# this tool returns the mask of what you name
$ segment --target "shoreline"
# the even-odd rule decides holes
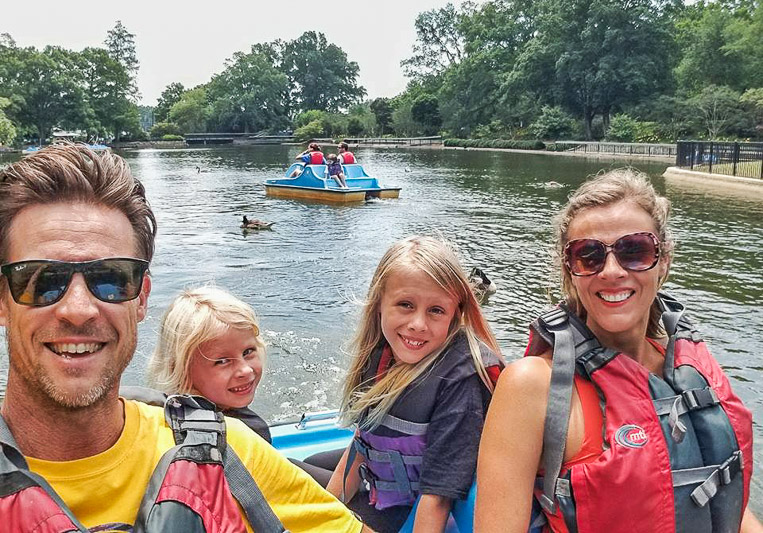
[[[698,190],[716,194],[741,194],[763,199],[763,180],[760,179],[701,172],[672,166],[667,168],[663,175],[667,182],[682,185],[689,185]]]
[[[640,154],[618,154],[596,153],[568,152],[560,152],[544,150],[536,150],[497,148],[457,147],[447,147],[441,144],[433,145],[404,145],[400,144],[396,145],[386,144],[367,144],[359,145],[355,144],[351,147],[358,148],[393,148],[416,149],[441,150],[472,151],[503,152],[512,153],[556,156],[575,157],[592,159],[653,161],[665,163],[675,163],[675,157],[669,156],[652,156]]]

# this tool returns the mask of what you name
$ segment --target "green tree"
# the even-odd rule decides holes
[[[392,125],[392,117],[393,109],[390,100],[387,98],[377,98],[370,102],[370,108],[375,116],[377,126],[379,129],[379,135],[383,135],[388,131],[389,131]]]
[[[185,91],[184,86],[178,82],[173,82],[166,87],[162,92],[158,100],[154,111],[155,115],[155,120],[158,122],[165,122],[169,120],[169,112],[173,105],[178,102]]]
[[[137,100],[140,95],[137,86],[137,74],[139,67],[135,46],[135,35],[129,32],[118,19],[113,28],[107,32],[107,36],[104,43],[110,55],[122,65],[128,74],[130,82],[128,92],[131,97]]]
[[[226,61],[226,67],[223,72],[213,77],[207,88],[208,99],[212,102],[210,118],[213,128],[219,131],[231,131],[254,132],[266,129],[277,130],[282,129],[289,122],[286,115],[289,86],[288,78],[273,65],[271,59],[257,47],[252,47],[252,51],[247,54],[241,52],[234,54],[233,58]]]
[[[439,74],[461,61],[464,55],[464,40],[460,28],[464,13],[455,8],[452,3],[448,3],[445,7],[426,11],[418,15],[415,22],[417,39],[413,49],[413,56],[401,62],[406,75],[413,79],[419,79],[429,76]]]
[[[426,135],[433,135],[437,133],[442,123],[442,119],[440,113],[438,99],[432,95],[421,95],[413,103],[411,107],[411,115],[413,119],[421,125]]]
[[[159,139],[167,135],[182,135],[182,132],[178,125],[173,123],[167,122],[158,122],[151,128],[150,133],[150,137],[153,139]]]
[[[544,106],[540,116],[528,127],[529,131],[535,138],[540,139],[554,140],[568,138],[572,137],[576,131],[575,120],[560,107]]]
[[[356,62],[348,61],[346,54],[341,48],[328,42],[323,34],[310,31],[305,33],[297,39],[284,44],[280,68],[288,75],[290,91],[293,107],[300,110],[314,109],[335,112],[342,108],[346,108],[365,96],[366,90],[357,84],[359,68]]]
[[[99,48],[87,48],[79,54],[79,67],[86,100],[88,107],[88,115],[83,124],[88,133],[88,137],[97,137],[104,133],[118,140],[130,113],[132,104],[129,99],[130,77],[124,66],[110,55],[107,50]]]
[[[752,88],[744,92],[740,98],[740,102],[752,116],[755,123],[755,127],[757,136],[763,136],[763,88]]]
[[[323,125],[320,120],[315,120],[307,124],[296,129],[294,133],[295,139],[299,141],[305,141],[317,138],[323,135]]]
[[[30,129],[36,132],[41,142],[47,138],[54,126],[68,127],[82,124],[88,113],[76,54],[60,48],[47,47],[41,52],[33,48],[22,48],[0,46],[0,96],[6,96],[11,102],[4,113],[22,129]]]
[[[3,109],[9,106],[11,102],[8,99],[0,97],[0,146],[6,146],[11,144],[16,137],[16,130],[14,124],[5,115]]]
[[[199,87],[192,90],[186,91],[181,97],[179,101],[174,104],[170,110],[170,120],[177,125],[183,133],[196,132],[202,132],[206,131],[206,122],[209,116],[210,112],[207,100],[206,88]]]
[[[733,126],[738,124],[742,111],[740,107],[740,94],[728,87],[711,85],[705,88],[696,96],[691,101],[700,114],[701,122],[705,129],[709,139],[716,139]]]
[[[392,126],[397,136],[406,137],[415,136],[421,134],[421,125],[414,120],[412,114],[411,110],[413,103],[410,99],[404,98],[396,98],[394,105],[394,110],[392,116]]]
[[[551,85],[554,99],[583,118],[586,139],[592,138],[592,124],[594,116],[601,114],[606,130],[612,109],[643,99],[663,90],[670,77],[670,53],[672,40],[670,15],[672,7],[667,0],[550,0],[542,5],[542,10],[538,15],[536,33],[523,47],[508,79],[519,83],[519,88],[528,90]]]
[[[610,126],[606,133],[606,139],[619,142],[635,142],[639,128],[639,124],[637,120],[624,113],[617,114],[611,119]]]

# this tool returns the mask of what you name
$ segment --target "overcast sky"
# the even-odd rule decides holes
[[[171,82],[180,82],[187,88],[209,81],[212,75],[223,70],[225,60],[238,51],[248,51],[251,44],[279,39],[291,40],[310,30],[323,32],[329,41],[342,48],[350,60],[358,63],[360,68],[359,83],[367,89],[369,97],[392,97],[405,89],[406,81],[399,62],[410,56],[415,39],[414,20],[420,12],[445,6],[448,0],[360,0],[334,4],[291,0],[264,2],[258,0],[190,2],[171,0],[72,3],[59,0],[41,0],[31,3],[6,0],[0,9],[0,33],[9,33],[21,47],[34,46],[41,48],[50,43],[78,51],[89,46],[103,46],[107,31],[119,20],[135,36],[137,56],[140,63],[138,82],[143,104],[154,105],[162,90]]]

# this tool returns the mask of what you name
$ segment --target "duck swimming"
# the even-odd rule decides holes
[[[241,225],[241,229],[250,230],[257,230],[270,229],[274,222],[267,222],[256,219],[249,220],[245,214]]]
[[[202,169],[198,166],[196,166],[197,173],[206,173],[210,171],[207,169]]]
[[[480,304],[484,304],[490,296],[497,291],[497,287],[495,283],[489,279],[485,273],[479,268],[473,267],[469,275],[469,282],[472,287],[476,297]]]

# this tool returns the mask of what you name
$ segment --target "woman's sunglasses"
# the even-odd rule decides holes
[[[579,276],[589,276],[601,272],[605,266],[608,253],[612,252],[622,268],[633,271],[645,271],[654,267],[658,262],[660,255],[660,243],[657,237],[651,232],[640,232],[625,235],[616,240],[613,244],[609,245],[597,239],[578,239],[567,242],[563,252],[565,264],[572,275]]]
[[[85,262],[66,262],[51,260],[29,260],[1,265],[0,270],[6,279],[13,299],[17,304],[40,307],[51,305],[61,300],[68,288],[75,273],[82,273],[89,291],[98,299],[104,302],[115,303],[125,302],[134,299],[140,294],[143,277],[149,266],[148,261],[132,258],[108,258]]]

